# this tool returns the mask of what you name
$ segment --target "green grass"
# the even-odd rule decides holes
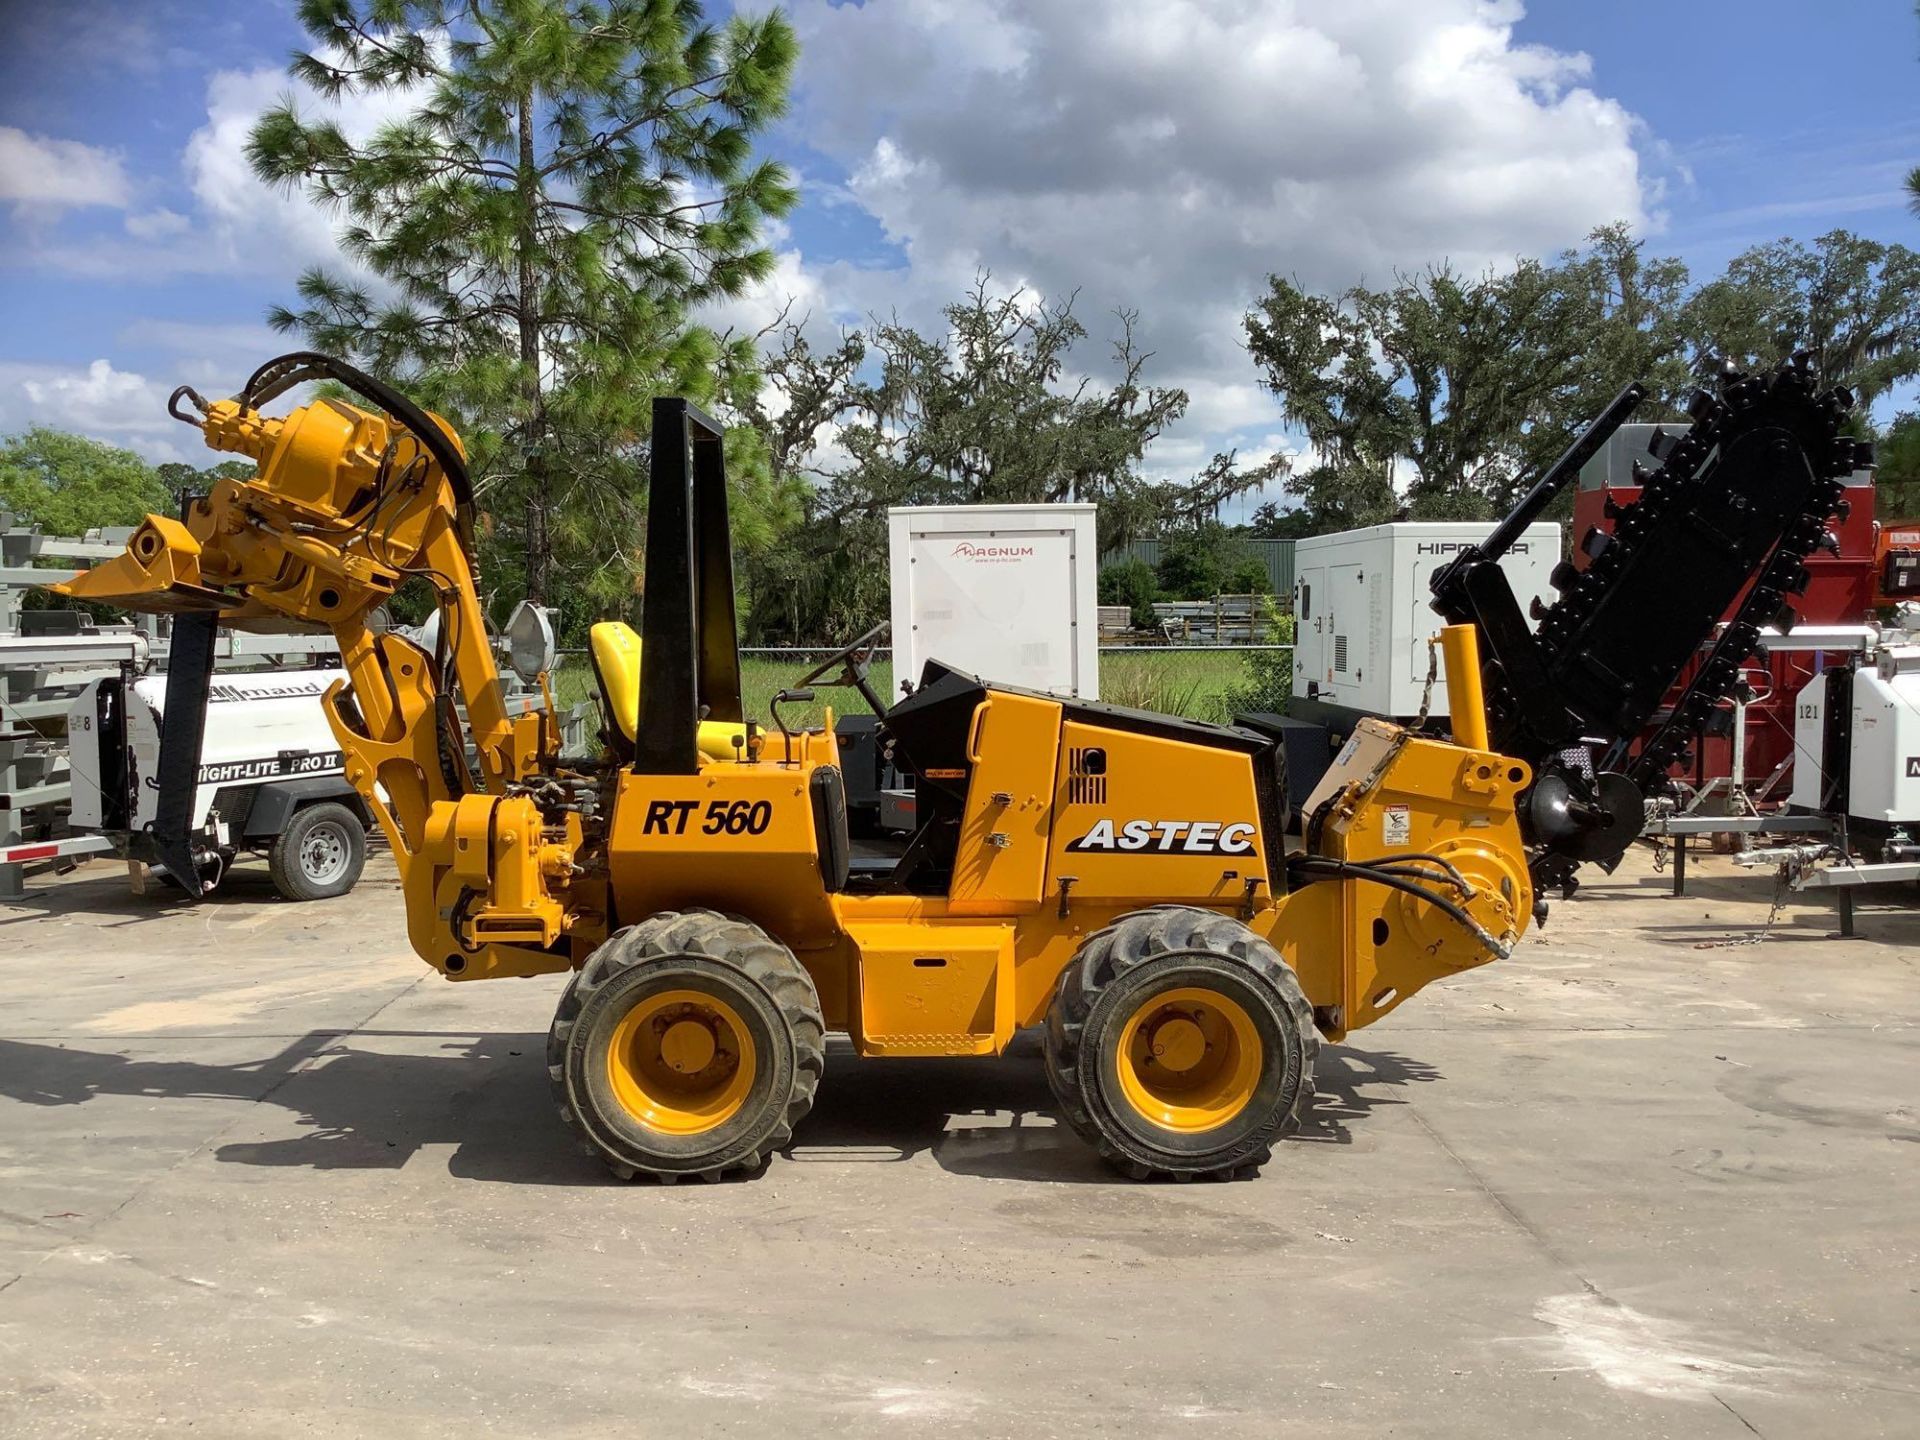
[[[1225,695],[1228,688],[1246,683],[1246,655],[1234,652],[1204,653],[1185,651],[1159,651],[1146,647],[1126,652],[1104,652],[1100,658],[1100,697],[1108,703],[1208,721],[1223,722],[1229,718]]]
[[[1247,683],[1247,657],[1241,652],[1196,653],[1143,647],[1134,651],[1103,652],[1100,658],[1101,698],[1109,703],[1209,721],[1228,720],[1226,690]],[[769,701],[780,688],[793,686],[815,660],[742,656],[742,691],[747,713],[764,724],[771,723]],[[563,709],[597,694],[585,654],[565,655],[555,679],[556,696]],[[837,715],[865,710],[856,690],[818,687],[811,707],[782,707],[789,724],[818,724],[822,705],[830,705]],[[874,663],[871,678],[875,690],[886,700],[896,699],[890,662]]]

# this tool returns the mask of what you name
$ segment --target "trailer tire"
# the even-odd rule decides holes
[[[290,901],[307,901],[334,897],[349,892],[361,877],[366,853],[366,833],[358,816],[348,806],[330,801],[308,805],[298,810],[273,842],[268,856],[271,880],[279,894]]]
[[[1062,973],[1048,1016],[1044,1040],[1045,1073],[1065,1121],[1117,1169],[1131,1177],[1250,1179],[1271,1156],[1272,1144],[1297,1130],[1312,1102],[1319,1036],[1296,974],[1266,940],[1233,918],[1189,907],[1161,906],[1131,914],[1089,938]]]

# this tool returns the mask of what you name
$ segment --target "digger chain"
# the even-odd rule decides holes
[[[1719,381],[1718,392],[1696,391],[1687,407],[1693,428],[1677,438],[1656,433],[1652,452],[1665,458],[1658,470],[1644,478],[1641,496],[1618,511],[1611,540],[1565,593],[1540,616],[1535,641],[1545,654],[1568,647],[1613,585],[1643,537],[1659,529],[1686,500],[1687,491],[1705,464],[1749,432],[1768,427],[1791,431],[1804,446],[1818,482],[1810,488],[1802,514],[1785,531],[1766,567],[1667,726],[1684,734],[1737,685],[1740,664],[1752,653],[1761,626],[1773,622],[1787,597],[1805,589],[1805,561],[1822,539],[1841,497],[1843,480],[1860,464],[1858,442],[1839,433],[1853,401],[1843,389],[1814,395],[1805,354],[1763,375],[1728,374]],[[1684,748],[1684,737],[1678,747],[1663,745],[1662,771]]]
[[[1770,445],[1777,456],[1789,447],[1804,456],[1811,478],[1799,498],[1800,512],[1786,519],[1750,587],[1667,717],[1624,768],[1643,796],[1661,792],[1671,766],[1682,761],[1692,740],[1718,703],[1732,695],[1764,625],[1792,623],[1786,599],[1804,591],[1808,578],[1805,560],[1828,538],[1828,523],[1840,507],[1845,478],[1870,458],[1870,450],[1842,432],[1853,398],[1838,387],[1816,394],[1809,359],[1804,353],[1768,372],[1750,375],[1728,372],[1713,389],[1696,391],[1687,407],[1692,428],[1679,437],[1657,431],[1649,452],[1663,463],[1650,475],[1635,466],[1640,498],[1613,512],[1614,532],[1552,606],[1536,612],[1535,642],[1544,659],[1568,653],[1628,569],[1640,545],[1671,523],[1700,523],[1699,489],[1736,448],[1745,456],[1758,444]],[[1547,852],[1535,859],[1536,882],[1561,885],[1570,880],[1578,862]],[[1645,722],[1641,716],[1623,713],[1603,742],[1629,741]],[[1490,696],[1490,711],[1503,715],[1513,705],[1509,695]],[[1748,498],[1737,490],[1722,498],[1730,507],[1743,508]]]

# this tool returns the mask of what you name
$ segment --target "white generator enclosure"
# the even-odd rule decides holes
[[[1490,522],[1395,522],[1342,533],[1300,539],[1295,550],[1293,697],[1340,710],[1400,719],[1417,715],[1429,670],[1429,641],[1445,623],[1431,608],[1431,577],[1463,550],[1492,532]],[[1548,604],[1558,597],[1548,578],[1562,557],[1559,525],[1545,522],[1531,525],[1500,562],[1524,614],[1535,597]],[[1436,679],[1428,714],[1443,717],[1449,714],[1444,679]],[[1295,713],[1312,719],[1313,705],[1300,705]]]
[[[991,682],[1091,699],[1098,698],[1097,557],[1094,504],[904,507],[889,509],[892,630],[895,680],[918,682],[924,664],[931,658]]]
[[[1800,693],[1795,707],[1795,759],[1790,800],[1792,808],[1817,812],[1842,809],[1849,817],[1883,826],[1912,826],[1920,822],[1920,643],[1882,646],[1852,674],[1850,688],[1843,673],[1832,690],[1843,696],[1851,689],[1849,711],[1836,726],[1828,724],[1829,675],[1816,676]],[[1829,736],[1846,745],[1845,756],[1827,755]],[[1828,803],[1833,797],[1844,797],[1844,806]]]

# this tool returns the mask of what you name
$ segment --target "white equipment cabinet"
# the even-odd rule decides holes
[[[1820,812],[1841,808],[1851,819],[1889,828],[1920,825],[1920,645],[1898,636],[1896,643],[1882,644],[1847,677],[1845,673],[1817,675],[1797,696],[1795,715],[1795,762],[1790,802],[1794,808]],[[1828,706],[1836,701],[1848,710],[1829,725]],[[1830,736],[1846,746],[1846,754],[1827,754]]]
[[[1429,669],[1428,642],[1445,624],[1431,607],[1431,577],[1464,549],[1491,534],[1491,524],[1464,522],[1395,522],[1342,533],[1301,539],[1295,549],[1293,714],[1323,723],[1365,715],[1405,719],[1418,713]],[[1561,557],[1560,526],[1544,522],[1531,525],[1500,562],[1524,614],[1536,596],[1548,604],[1557,598],[1548,578]],[[1436,679],[1428,714],[1442,718],[1449,713],[1444,679]]]
[[[930,659],[1002,684],[1093,699],[1098,697],[1097,557],[1094,504],[1064,503],[1047,505],[900,507],[889,509],[892,630],[895,681],[918,681],[925,662]]]

